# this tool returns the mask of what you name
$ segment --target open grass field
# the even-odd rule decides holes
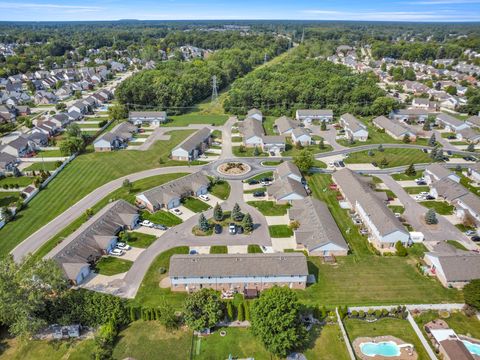
[[[372,323],[363,320],[353,319],[345,319],[344,322],[345,327],[350,340],[352,342],[359,337],[372,337],[390,335],[398,338],[410,344],[413,344],[418,355],[418,360],[428,360],[429,358],[427,353],[420,340],[407,320],[392,318],[384,318]]]
[[[293,236],[293,230],[287,225],[270,225],[269,228],[269,233],[272,238],[287,238]]]
[[[287,214],[287,209],[291,206],[288,204],[283,205],[281,204],[277,204],[273,201],[249,201],[248,204],[256,208],[265,216],[281,216]]]
[[[19,176],[21,177],[8,177],[0,179],[0,188],[4,188],[2,187],[6,185],[8,186],[13,185],[17,185],[20,187],[24,187],[30,185],[33,181],[33,177],[23,176]]]
[[[148,234],[132,231],[134,232],[129,232],[129,239],[127,242],[127,244],[133,247],[142,248],[146,248],[150,246],[156,239],[156,236]]]
[[[4,192],[0,191],[0,207],[7,206],[17,201],[20,197],[20,193],[18,192]]]
[[[188,209],[196,213],[199,213],[207,210],[211,208],[210,205],[209,205],[202,201],[198,199],[192,197],[189,197],[182,199],[182,205],[186,207]]]
[[[403,189],[409,194],[413,195],[418,194],[422,192],[429,192],[429,186],[413,186],[411,187],[404,187]]]
[[[229,197],[230,193],[230,184],[226,181],[221,180],[216,183],[212,186],[210,187],[209,192],[213,195],[223,200],[225,200]]]
[[[351,153],[347,159],[345,159],[345,163],[349,164],[368,163],[376,162],[381,168],[381,163],[384,158],[386,159],[388,163],[385,167],[387,168],[401,166],[419,163],[431,163],[431,158],[420,149],[409,149],[393,148],[391,149],[385,149],[383,153],[377,150],[373,150],[373,156],[369,156],[369,151],[364,151]]]
[[[161,126],[172,127],[183,126],[187,126],[191,124],[203,124],[207,125],[220,126],[224,124],[228,119],[228,115],[207,115],[195,114],[191,113],[193,114],[189,114],[173,116],[167,117],[170,121]]]
[[[8,224],[0,230],[0,236],[2,243],[0,250],[0,255],[5,255],[28,236],[57,216],[96,188],[119,177],[135,172],[152,168],[182,164],[181,162],[165,161],[159,162],[160,158],[165,160],[173,147],[193,132],[191,131],[172,131],[170,141],[157,141],[149,151],[122,151],[107,153],[89,153],[81,155],[69,164],[65,168],[57,177],[28,204],[27,208],[20,212],[16,220]]]
[[[325,264],[318,258],[313,257],[309,258],[309,265],[310,273],[315,274],[318,282],[297,293],[301,301],[311,304],[319,304],[328,306],[341,305],[363,305],[413,303],[435,303],[463,301],[462,291],[444,288],[438,281],[424,276],[414,267],[418,257],[413,255],[403,258],[393,256],[385,257],[374,255],[368,246],[366,237],[359,234],[347,212],[339,206],[335,191],[328,190],[328,186],[331,182],[331,176],[318,174],[308,178],[308,182],[315,198],[325,201],[351,250],[351,254],[344,257],[337,257],[337,266]]]
[[[437,213],[441,215],[449,215],[453,214],[454,208],[454,206],[447,203],[448,202],[442,201],[423,201],[419,203],[425,207],[430,208],[428,209],[433,208],[436,212]]]
[[[130,269],[134,262],[127,260],[111,256],[107,257],[102,257],[95,265],[95,271],[102,275],[110,276],[126,272]]]

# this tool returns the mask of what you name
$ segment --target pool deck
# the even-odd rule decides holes
[[[417,352],[409,347],[401,347],[403,345],[407,345],[407,343],[400,339],[392,336],[388,336],[368,337],[360,337],[355,339],[352,344],[355,352],[358,358],[364,360],[393,360],[391,359],[400,360],[417,360],[418,356]],[[360,344],[365,343],[371,342],[375,343],[384,342],[390,342],[388,341],[394,342],[400,346],[400,354],[399,356],[391,357],[392,356],[387,357],[379,355],[373,356],[368,356],[362,353],[360,349]]]

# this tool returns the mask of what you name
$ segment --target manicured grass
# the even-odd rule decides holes
[[[145,248],[149,247],[157,238],[153,235],[137,232],[130,232],[129,235],[130,236],[128,241],[126,243],[133,247],[144,248]]]
[[[211,135],[214,139],[221,140],[222,138],[222,131],[218,130],[214,130]]]
[[[282,151],[282,156],[295,156],[299,154],[302,150],[308,150],[313,154],[321,153],[329,151],[332,151],[333,149],[330,145],[326,144],[325,144],[323,149],[322,149],[317,145],[312,145],[299,148],[298,148],[294,145],[291,144],[291,140],[287,139],[286,145],[286,149],[283,153]]]
[[[440,317],[437,311],[428,311],[415,315],[414,314],[414,319],[425,334],[424,329],[424,325],[433,320],[441,319],[447,322],[448,326],[452,329],[459,335],[465,335],[473,337],[473,338],[480,339],[480,320],[474,316],[468,317],[461,311],[457,311],[451,312],[449,318],[444,318]]]
[[[460,243],[458,241],[454,240],[447,240],[447,243],[451,245],[457,249],[465,251],[468,251],[468,249]]]
[[[20,198],[20,193],[18,192],[4,192],[0,191],[0,207],[7,206],[14,203],[15,202]]]
[[[230,193],[230,185],[227,181],[221,180],[220,180],[210,187],[209,192],[213,195],[223,200],[225,200],[229,197]]]
[[[429,358],[427,353],[420,340],[407,320],[390,318],[384,318],[371,323],[363,320],[353,319],[347,319],[343,321],[350,340],[353,344],[354,340],[359,337],[373,337],[389,335],[396,337],[408,343],[413,344],[418,355],[418,360],[428,360]]]
[[[287,238],[293,236],[293,230],[287,225],[273,225],[269,226],[269,233],[272,238]]]
[[[290,206],[289,204],[285,204],[283,205],[277,204],[273,201],[249,201],[248,204],[255,207],[256,208],[265,216],[281,216],[286,214],[287,210]]]
[[[248,253],[263,253],[263,252],[260,247],[261,246],[254,244],[250,244],[252,245],[248,245]]]
[[[457,172],[455,173],[460,176],[460,183],[469,190],[469,191],[478,196],[480,196],[480,187],[476,187],[472,185],[472,180],[464,175],[463,173]]]
[[[201,124],[219,126],[223,125],[228,119],[228,115],[211,115],[189,114],[184,115],[170,116],[168,118],[169,122],[161,126],[173,127],[182,126],[187,126],[190,124]]]
[[[406,209],[402,206],[394,205],[389,205],[388,208],[389,208],[393,211],[391,212],[403,214],[405,210]]]
[[[96,272],[102,275],[110,276],[126,272],[130,269],[133,264],[133,262],[129,260],[119,258],[111,256],[106,257],[102,257],[95,265]]]
[[[373,156],[368,155],[369,151],[364,151],[351,153],[347,159],[345,159],[345,163],[350,164],[367,163],[376,162],[380,168],[381,167],[381,163],[384,158],[386,159],[388,163],[385,167],[394,167],[420,163],[431,163],[431,158],[420,149],[389,148],[381,152],[377,150],[373,150]]]
[[[404,173],[392,174],[391,176],[394,180],[401,181],[410,180],[414,180],[423,176],[423,170],[417,170],[415,175],[411,176],[407,175]]]
[[[462,291],[445,288],[435,280],[422,275],[416,268],[416,258],[384,257],[374,255],[368,247],[366,237],[360,235],[348,214],[347,210],[341,208],[336,198],[338,192],[328,189],[328,185],[332,182],[330,175],[322,174],[317,174],[309,177],[308,182],[315,198],[325,201],[340,230],[350,247],[352,254],[344,257],[337,257],[337,267],[322,263],[321,259],[313,257],[309,258],[309,267],[310,273],[316,276],[317,282],[306,289],[297,293],[300,299],[305,303],[330,306],[345,305],[363,305],[413,303],[463,302]]]
[[[406,187],[402,188],[409,194],[413,194],[412,195],[418,194],[422,192],[429,192],[429,187],[427,186],[413,186],[411,187]]]
[[[242,142],[243,138],[240,136],[233,136],[231,139],[232,142]]]
[[[59,166],[56,161],[45,161],[43,162],[38,162],[34,163],[26,168],[25,167],[25,171],[38,171],[43,170],[48,171],[52,171],[56,170]]]
[[[45,157],[43,158],[50,157],[65,157],[65,155],[61,153],[61,151],[57,149],[53,149],[55,150],[45,150],[38,153],[36,157],[39,158]]]
[[[259,181],[264,178],[272,178],[273,176],[273,171],[266,171],[268,172],[261,173],[250,178],[246,180],[243,181],[246,183],[247,183],[251,180],[255,180]]]
[[[263,160],[262,165],[267,166],[275,166],[279,165],[284,162],[281,160],[279,161],[264,161]]]
[[[79,156],[69,164],[65,168],[57,177],[28,204],[27,208],[21,211],[15,221],[11,222],[0,230],[0,236],[3,245],[0,250],[0,255],[6,254],[27,237],[98,187],[119,177],[143,170],[164,166],[179,165],[185,163],[173,161],[167,161],[168,155],[173,147],[193,132],[191,131],[172,131],[170,141],[156,141],[148,151],[121,151],[106,153],[89,153]],[[163,159],[162,164],[158,163],[161,157]],[[42,164],[36,164],[41,168]]]
[[[253,147],[248,147],[236,146],[232,146],[232,150],[233,154],[237,157],[253,157],[257,156],[262,157],[268,156],[268,154],[264,152],[259,148],[258,149],[258,155],[255,155],[255,148]],[[240,150],[243,149],[243,151]]]
[[[445,139],[449,139],[448,138],[453,136],[454,138],[456,135],[456,134],[452,132],[443,132],[442,134],[441,132],[441,137]]]
[[[258,191],[264,191],[264,192],[268,189],[265,187],[260,187],[252,189],[248,190],[245,190],[244,192],[245,194],[254,193]]]
[[[266,135],[278,135],[278,134],[274,129],[274,124],[275,120],[279,117],[269,116],[267,116],[264,118],[263,125]]]
[[[433,208],[436,212],[437,213],[441,215],[449,215],[453,214],[454,208],[454,206],[447,203],[448,202],[442,201],[423,201],[419,203],[428,208]]]
[[[21,177],[8,177],[0,179],[0,190],[5,185],[17,185],[20,187],[25,187],[33,183],[33,177],[23,176],[19,176]]]
[[[216,246],[211,246],[210,249],[210,254],[228,254],[228,250],[227,246],[223,246],[220,245]]]
[[[336,322],[335,324],[329,324],[322,326],[317,326],[313,327],[309,334],[309,344],[303,353],[308,359],[337,360],[349,360],[350,358],[339,326]]]
[[[192,197],[187,197],[189,198],[184,198],[182,201],[182,205],[186,207],[188,209],[196,213],[202,212],[207,210],[211,208],[211,206],[200,200]]]
[[[313,167],[324,169],[327,168],[327,164],[325,162],[315,159],[313,165]]]
[[[170,257],[175,254],[188,254],[190,249],[186,246],[178,247],[166,251],[157,256],[157,258],[153,261],[144,278],[140,286],[136,296],[131,302],[138,306],[156,306],[164,301],[172,305],[177,310],[182,310],[183,302],[187,295],[186,293],[180,292],[173,292],[169,289],[160,288],[159,284],[162,279],[168,276]],[[163,274],[161,270],[165,271]]]
[[[160,210],[154,213],[151,213],[147,211],[143,211],[141,214],[142,219],[151,221],[152,222],[158,224],[164,225],[170,227],[180,224],[184,221],[180,218],[174,214],[168,211],[162,210]]]
[[[369,132],[368,140],[364,142],[357,141],[351,145],[347,139],[337,140],[338,143],[344,146],[352,147],[364,145],[374,144],[397,143],[402,143],[402,141],[394,139],[390,136],[376,127],[372,125],[371,121],[357,116],[358,119],[365,124],[366,124]]]

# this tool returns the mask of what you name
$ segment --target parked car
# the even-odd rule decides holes
[[[434,200],[435,198],[435,197],[431,195],[429,195],[425,196],[425,199],[428,200]]]
[[[221,225],[217,224],[215,224],[214,229],[215,234],[219,234],[223,232],[222,231],[223,229]]]
[[[256,197],[263,197],[265,196],[265,192],[263,191],[257,191],[253,193],[253,196]]]
[[[429,194],[429,192],[420,192],[419,195],[426,196],[430,195]]]
[[[248,182],[249,185],[254,185],[259,184],[259,181],[254,179],[250,180]]]
[[[199,195],[199,197],[200,199],[205,201],[209,201],[211,199],[206,195],[203,194]]]
[[[150,221],[148,220],[143,220],[140,224],[143,226],[151,228],[155,225]]]
[[[176,215],[182,215],[183,213],[180,209],[176,208],[175,208],[170,211]]]
[[[480,240],[480,236],[476,235],[474,236],[473,237],[472,235],[471,240],[475,242],[479,242]]]
[[[116,256],[120,256],[124,255],[125,251],[117,248],[112,249],[109,253],[109,255]]]
[[[368,230],[364,228],[360,229],[360,234],[363,235],[367,235],[368,234]]]
[[[143,204],[136,204],[136,207],[140,209],[141,210],[145,209],[147,207]]]
[[[450,135],[446,138],[450,140],[456,139],[456,136],[454,135]]]
[[[345,165],[343,161],[338,161],[339,166],[343,168],[344,166],[345,168]]]
[[[428,153],[428,149],[424,148],[422,150],[424,153]]]
[[[371,163],[373,166],[378,167],[378,163],[374,161],[374,162]]]
[[[275,156],[275,152],[271,151],[269,152],[270,156]]]
[[[236,234],[236,225],[234,223],[230,223],[229,226],[229,233],[232,234]]]
[[[447,155],[452,156],[453,155],[452,151],[448,150],[447,153]]]
[[[415,183],[418,185],[427,185],[426,181],[419,181]]]
[[[400,218],[402,215],[399,213],[394,213],[394,215],[396,218]]]
[[[131,248],[131,246],[123,242],[117,242],[116,244],[116,248],[122,250],[130,250]]]
[[[155,229],[162,230],[164,231],[168,229],[165,225],[158,224],[154,224],[154,226],[153,226]]]
[[[263,186],[269,186],[270,185],[270,181],[268,181],[262,180],[260,184]]]
[[[467,156],[463,157],[464,160],[469,161],[476,161],[477,159],[475,157],[471,156]]]

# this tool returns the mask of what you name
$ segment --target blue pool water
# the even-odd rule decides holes
[[[360,344],[360,349],[364,355],[374,357],[372,356],[380,355],[386,357],[395,357],[400,355],[400,347],[395,343],[390,341],[388,342],[383,342],[375,343],[369,342]]]
[[[478,344],[472,343],[466,340],[462,340],[462,341],[470,353],[474,354],[475,355],[480,356],[480,345]]]

